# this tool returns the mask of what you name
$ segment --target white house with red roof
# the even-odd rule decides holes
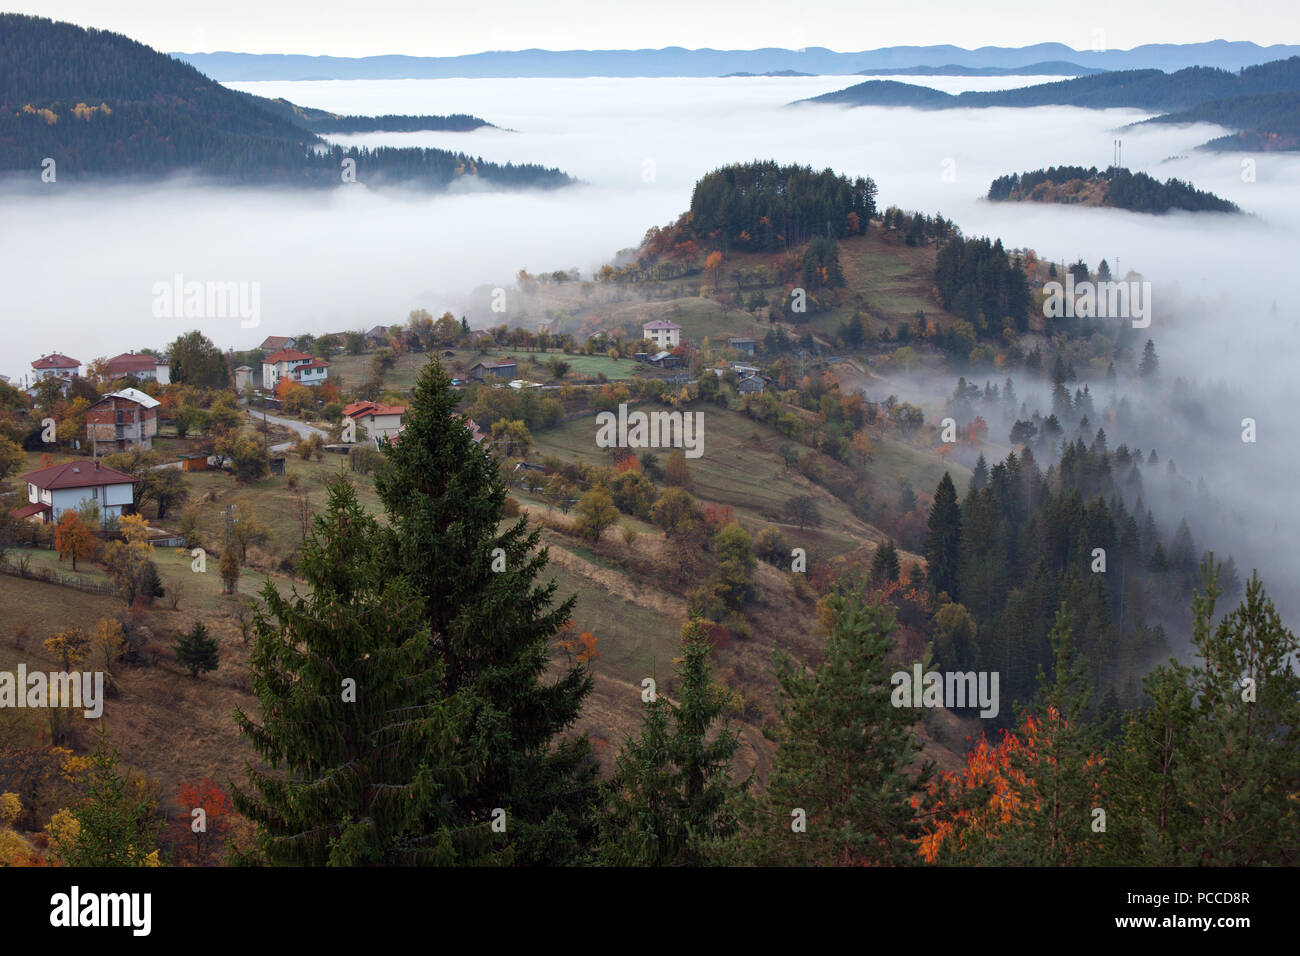
[[[74,376],[80,375],[82,365],[81,361],[63,354],[55,352],[45,355],[30,364],[36,376],[36,381],[52,377],[57,377],[68,383]]]
[[[406,410],[405,406],[387,405],[369,401],[357,401],[349,404],[342,409],[344,416],[365,427],[369,438],[377,443],[380,438],[387,439],[397,434],[402,429],[402,417]]]
[[[314,362],[313,356],[291,348],[285,348],[267,355],[262,362],[262,388],[268,391],[274,390],[281,379],[285,377],[293,377],[293,370],[299,366]]]
[[[77,460],[44,468],[24,475],[21,480],[27,484],[29,504],[15,511],[16,516],[23,519],[57,522],[65,511],[74,510],[91,500],[98,506],[102,522],[106,523],[121,516],[124,507],[132,506],[134,499],[134,485],[139,481],[132,476],[87,460]]]
[[[643,338],[655,343],[660,349],[672,349],[679,345],[681,340],[681,326],[669,320],[659,319],[643,324]]]
[[[121,378],[128,377],[141,381],[152,380],[164,385],[170,383],[169,362],[166,358],[158,358],[144,354],[138,354],[131,351],[106,360],[105,365],[109,381],[115,381]]]
[[[304,385],[311,386],[319,385],[328,379],[328,372],[330,364],[326,361],[313,357],[309,362],[294,365],[290,371],[294,380]]]

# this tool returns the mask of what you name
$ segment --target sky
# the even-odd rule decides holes
[[[480,0],[467,4],[430,3],[419,0],[314,0],[113,0],[0,0],[6,12],[28,13],[123,33],[162,51],[280,53],[355,57],[386,54],[449,56],[493,50],[541,49],[621,49],[675,46],[726,49],[823,47],[844,52],[898,45],[1019,46],[1059,41],[1078,49],[1093,49],[1099,35],[1107,49],[1127,49],[1147,43],[1186,43],[1218,39],[1300,44],[1300,16],[1294,0],[1090,0],[1085,4],[1038,5],[1029,16],[1022,0],[914,0],[888,4],[862,0],[656,0],[653,4],[591,0]]]

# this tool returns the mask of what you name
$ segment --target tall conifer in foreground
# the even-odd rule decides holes
[[[732,783],[732,760],[738,747],[738,736],[723,719],[729,693],[713,680],[710,658],[712,647],[701,623],[693,620],[682,628],[682,656],[678,669],[681,685],[676,705],[660,694],[647,704],[639,737],[628,736],[617,759],[615,775],[609,787],[609,806],[601,819],[599,857],[606,864],[630,866],[706,865],[738,829],[738,800],[749,782]]]
[[[891,674],[886,659],[891,649],[895,622],[893,609],[867,601],[867,588],[861,584],[849,590],[842,586],[822,600],[822,618],[828,632],[824,662],[814,671],[782,654],[776,660],[783,724],[769,793],[773,812],[770,852],[776,862],[829,865],[905,864],[919,862],[914,841],[921,833],[916,806],[928,786],[933,766],[926,760],[915,773],[920,747],[912,731],[922,712],[909,707],[896,708],[891,701]],[[793,830],[795,810],[803,810],[806,831]]]
[[[481,858],[490,837],[486,826],[471,831],[449,820],[448,801],[464,793],[481,760],[477,743],[467,732],[463,694],[444,700],[438,659],[430,653],[430,634],[422,619],[420,597],[405,578],[392,576],[378,558],[379,525],[358,504],[355,489],[340,475],[331,482],[326,510],[314,518],[312,532],[302,551],[301,572],[311,590],[284,598],[269,581],[263,592],[267,612],[256,619],[257,640],[249,664],[261,711],[260,724],[237,709],[235,719],[260,756],[278,770],[269,774],[248,766],[249,792],[232,791],[236,809],[258,825],[262,852],[272,864],[310,865],[448,864]]]
[[[582,665],[571,666],[555,683],[543,682],[551,641],[571,615],[575,598],[554,605],[556,585],[537,583],[549,559],[538,547],[540,532],[522,518],[499,529],[507,488],[496,463],[476,441],[455,407],[459,399],[441,365],[432,360],[421,372],[407,407],[407,423],[398,440],[386,448],[387,466],[375,482],[390,523],[382,533],[386,574],[405,578],[419,596],[422,618],[442,667],[439,683],[444,697],[470,691],[473,724],[484,736],[487,760],[468,792],[455,798],[454,818],[467,825],[495,819],[506,827],[502,839],[518,863],[572,862],[586,838],[583,828],[596,793],[595,766],[586,737],[565,738],[594,682]]]

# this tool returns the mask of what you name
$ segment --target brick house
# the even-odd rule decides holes
[[[152,437],[157,433],[159,401],[139,390],[128,388],[106,395],[86,410],[86,436],[91,445],[94,457],[138,448],[144,451],[152,450]]]

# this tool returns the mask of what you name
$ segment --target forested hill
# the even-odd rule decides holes
[[[247,93],[239,93],[254,101],[259,107],[288,119],[292,123],[316,134],[374,132],[401,132],[424,131],[467,132],[494,125],[476,116],[466,114],[436,115],[389,115],[375,116],[341,115],[318,109],[300,106],[282,98],[271,99]]]
[[[327,186],[340,183],[342,159],[353,158],[358,182],[397,183],[429,188],[444,187],[459,176],[470,175],[500,187],[561,186],[573,181],[562,172],[533,165],[496,165],[459,153],[433,149],[326,150],[318,132],[367,131],[371,129],[473,128],[486,123],[474,117],[344,117],[226,89],[189,66],[122,35],[29,16],[0,13],[0,171],[39,173],[46,157],[54,158],[59,179],[122,177],[153,179],[185,171],[230,183]]]
[[[1028,201],[1113,207],[1136,212],[1162,213],[1174,210],[1240,213],[1236,205],[1210,193],[1199,190],[1178,179],[1170,179],[1163,183],[1147,174],[1117,167],[1100,171],[1095,167],[1062,166],[999,177],[989,186],[988,199],[996,201]]]
[[[923,86],[888,80],[871,80],[802,101],[853,106],[904,106],[933,109],[1061,105],[1091,108],[1135,108],[1171,114],[1157,119],[1173,122],[1212,122],[1248,133],[1243,137],[1227,137],[1205,144],[1212,149],[1255,148],[1294,149],[1300,129],[1300,56],[1233,71],[1196,66],[1168,74],[1154,69],[1118,71],[1000,91],[951,94]]]
[[[922,96],[928,104],[941,108],[990,107],[1028,107],[1048,105],[1066,105],[1093,108],[1135,108],[1164,111],[1182,109],[1224,98],[1300,91],[1300,56],[1247,68],[1238,73],[1204,67],[1191,67],[1169,74],[1153,69],[1110,72],[1001,91],[969,91],[954,95],[926,88],[922,95],[914,85],[892,81],[869,81],[816,97],[808,101],[852,105],[919,105],[915,98]]]
[[[757,251],[775,251],[808,241],[816,236],[838,238],[864,233],[870,220],[876,216],[875,200],[878,188],[870,178],[849,179],[828,169],[820,171],[795,165],[779,166],[775,161],[757,161],[723,167],[704,176],[695,186],[688,215],[689,227],[698,242],[708,247]]]
[[[1154,123],[1212,123],[1235,129],[1237,133],[1211,140],[1206,146],[1218,150],[1300,150],[1300,92],[1281,92],[1256,95],[1232,97],[1203,103],[1189,109],[1156,117],[1145,122]]]

